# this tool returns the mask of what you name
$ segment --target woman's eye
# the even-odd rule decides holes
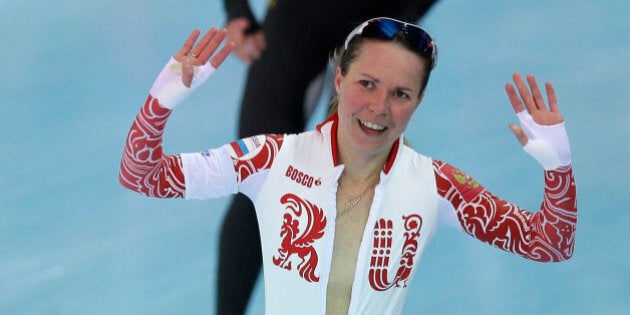
[[[366,80],[361,80],[360,79],[359,84],[362,86],[366,88],[370,88],[373,87],[373,82]]]
[[[409,94],[405,93],[407,92],[400,91],[396,91],[395,94],[396,97],[406,99],[410,98]]]

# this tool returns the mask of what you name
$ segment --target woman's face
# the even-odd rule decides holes
[[[421,72],[426,71],[419,57],[399,44],[389,42],[365,40],[357,57],[350,66],[345,76],[341,75],[341,69],[337,69],[335,80],[335,84],[339,100],[338,114],[339,118],[339,141],[346,143],[363,153],[368,155],[389,153],[391,146],[401,135],[405,129],[413,113],[421,101],[420,89],[421,85]]]

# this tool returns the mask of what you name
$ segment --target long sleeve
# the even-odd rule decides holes
[[[442,161],[434,161],[434,166],[439,194],[451,203],[456,212],[457,219],[465,232],[482,241],[525,258],[541,262],[556,262],[569,259],[573,253],[577,220],[577,206],[576,187],[571,166],[545,171],[544,175],[545,185],[543,201],[539,211],[530,212],[497,197],[463,172]]]
[[[125,187],[131,190],[151,197],[164,198],[181,198],[204,199],[229,195],[240,191],[250,196],[256,195],[265,177],[266,171],[270,168],[282,145],[284,136],[271,134],[254,136],[234,141],[219,148],[193,153],[186,153],[175,155],[163,154],[162,141],[165,126],[171,110],[164,108],[154,96],[150,94],[133,123],[126,140],[119,175],[119,181]]]
[[[185,189],[184,175],[182,169],[182,162],[179,155],[171,156],[164,154],[162,148],[162,138],[167,119],[172,111],[161,107],[157,99],[150,95],[135,119],[127,137],[119,174],[119,181],[124,187],[151,197],[164,198],[179,198],[184,197]]]

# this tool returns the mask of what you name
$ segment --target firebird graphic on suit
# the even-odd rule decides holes
[[[293,255],[297,255],[302,261],[297,267],[300,277],[309,282],[315,282],[319,281],[319,277],[315,275],[315,269],[318,263],[318,256],[312,245],[317,240],[323,236],[326,223],[326,219],[321,209],[310,202],[304,200],[293,194],[286,194],[281,198],[281,203],[286,205],[286,210],[280,234],[282,237],[282,242],[278,252],[278,257],[274,256],[273,261],[274,265],[290,270],[292,269],[290,259]],[[303,214],[306,214],[306,223],[301,230],[300,225],[298,220]]]

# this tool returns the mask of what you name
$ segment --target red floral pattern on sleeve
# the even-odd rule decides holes
[[[454,206],[458,220],[466,232],[484,242],[529,259],[541,262],[556,262],[569,259],[573,253],[577,220],[577,210],[576,189],[571,166],[553,171],[545,171],[545,190],[543,202],[539,212],[529,212],[498,198],[464,173],[446,163],[439,161],[433,161],[439,194],[448,200]]]
[[[170,156],[163,153],[162,146],[162,138],[166,122],[170,115],[171,111],[160,106],[157,99],[150,95],[135,120],[129,132],[125,145],[119,176],[119,180],[124,187],[151,197],[166,198],[176,198],[184,196],[185,184],[180,156]]]

